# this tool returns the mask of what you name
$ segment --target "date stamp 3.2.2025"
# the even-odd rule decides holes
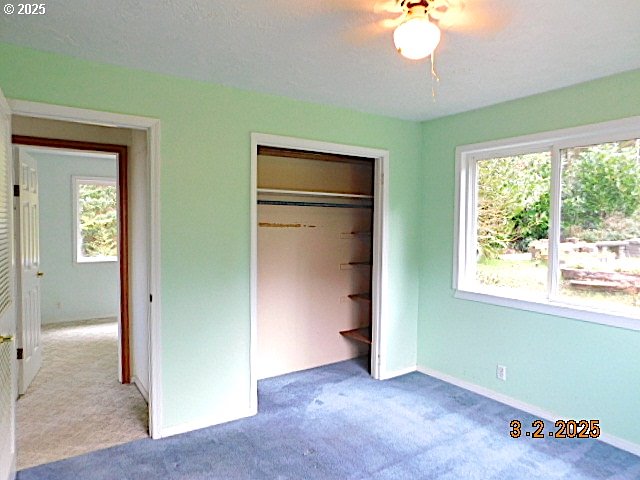
[[[545,422],[539,418],[531,422],[531,430],[525,428],[520,420],[511,420],[509,435],[513,438],[527,437],[537,439],[548,437],[559,438],[577,438],[581,439],[596,438],[600,437],[600,420],[556,420],[554,424],[555,428],[554,430],[545,431]]]

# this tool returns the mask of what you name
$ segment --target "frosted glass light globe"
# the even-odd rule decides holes
[[[439,43],[441,34],[439,28],[428,20],[428,17],[413,17],[397,27],[394,33],[394,43],[399,53],[405,57],[414,60],[423,59],[431,55]]]

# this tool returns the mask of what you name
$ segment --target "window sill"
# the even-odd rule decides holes
[[[119,258],[115,257],[91,257],[89,258],[77,258],[75,261],[76,264],[85,264],[106,263],[117,263]]]
[[[464,290],[455,290],[454,298],[473,301],[528,311],[563,317],[587,322],[605,325],[637,331],[640,331],[640,318],[631,316],[625,316],[622,314],[610,313],[592,308],[582,308],[577,306],[564,303],[547,300],[540,300],[534,301],[504,296],[500,296],[485,292]]]

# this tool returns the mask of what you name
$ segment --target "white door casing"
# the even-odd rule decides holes
[[[16,345],[15,341],[16,329],[15,302],[11,301],[14,296],[13,265],[13,231],[11,194],[10,190],[11,186],[11,111],[0,89],[0,480],[11,480],[15,478],[16,460],[15,425],[15,404],[17,395],[16,368]]]
[[[382,380],[398,375],[388,371],[386,349],[386,328],[388,314],[387,289],[388,280],[389,210],[389,151],[385,150],[341,144],[337,144],[268,134],[251,133],[251,178],[250,182],[251,200],[251,253],[250,296],[251,300],[250,345],[250,410],[253,414],[257,413],[258,404],[257,385],[257,353],[258,347],[257,334],[258,263],[257,232],[258,227],[257,212],[257,153],[259,145],[344,155],[357,156],[375,159],[374,168],[374,214],[372,238],[372,317],[371,374],[373,378]]]
[[[16,148],[14,177],[19,191],[19,197],[15,199],[15,209],[17,264],[17,346],[22,357],[18,359],[18,389],[20,394],[24,394],[42,365],[41,324],[41,297],[40,278],[39,225],[39,216],[37,162],[24,148]]]
[[[149,297],[148,323],[149,333],[149,423],[150,435],[155,439],[178,433],[163,426],[163,415],[161,325],[162,292],[160,287],[161,283],[161,252],[160,175],[161,166],[160,145],[160,123],[158,119],[91,110],[19,100],[9,100],[12,114],[35,118],[51,119],[83,124],[109,126],[145,131],[147,135],[147,153],[148,165],[144,167],[145,171],[140,173],[147,178],[149,188],[148,197],[149,207],[147,224],[149,239],[146,253],[149,267]],[[189,424],[180,431],[186,431],[196,429]]]

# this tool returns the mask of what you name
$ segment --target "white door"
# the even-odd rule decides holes
[[[18,389],[20,394],[24,394],[42,365],[40,290],[40,278],[43,273],[39,271],[40,263],[39,240],[39,218],[37,162],[25,148],[17,148],[16,153],[14,175],[19,195],[15,200],[15,213],[17,260],[17,337],[18,359]]]
[[[16,377],[16,347],[14,339],[16,334],[16,325],[15,304],[12,300],[14,293],[13,260],[13,232],[10,184],[11,170],[11,154],[10,109],[0,89],[0,480],[15,479],[16,452],[15,445],[15,407],[17,382]]]

